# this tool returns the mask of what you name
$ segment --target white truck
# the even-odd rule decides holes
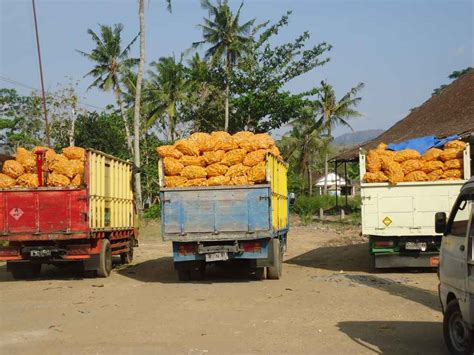
[[[393,185],[386,183],[366,183],[361,180],[361,195],[362,203],[361,209],[362,225],[362,233],[369,237],[369,244],[370,252],[374,257],[374,268],[430,267],[438,266],[442,234],[435,231],[433,220],[437,212],[449,213],[463,185],[471,177],[470,148],[467,144],[463,157],[464,175],[463,179],[457,180],[445,180],[422,182],[403,182]],[[366,174],[366,156],[361,152],[359,156],[361,179]]]

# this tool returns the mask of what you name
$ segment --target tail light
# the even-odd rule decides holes
[[[192,255],[196,254],[196,245],[194,244],[180,244],[178,248],[178,254],[182,256],[188,255]]]
[[[244,250],[246,252],[260,253],[262,249],[262,246],[260,242],[243,242],[241,245],[241,246]]]
[[[20,255],[20,250],[16,248],[6,247],[4,248],[0,248],[0,256],[16,256]]]
[[[392,241],[375,241],[374,246],[380,248],[389,248],[394,246],[394,242]]]

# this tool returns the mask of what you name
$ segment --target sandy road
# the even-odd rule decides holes
[[[282,280],[252,281],[247,272],[232,268],[209,268],[205,282],[178,283],[170,256],[171,246],[158,240],[155,226],[148,226],[136,254],[134,264],[126,268],[116,268],[109,279],[83,279],[72,270],[46,269],[38,281],[13,281],[5,269],[5,264],[0,264],[0,352],[4,354],[24,353],[39,354],[86,353],[109,354],[149,353],[208,354],[238,353],[365,354],[445,354],[442,331],[440,307],[437,295],[437,278],[435,272],[376,273],[372,270],[365,241],[358,237],[356,230],[337,231],[323,226],[294,227],[290,236]]]

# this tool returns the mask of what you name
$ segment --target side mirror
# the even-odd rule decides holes
[[[144,210],[145,210],[149,209],[150,205],[148,202],[145,202],[144,205]]]
[[[444,234],[446,229],[447,221],[447,217],[445,212],[437,212],[435,215],[435,232]]]
[[[292,205],[295,203],[296,196],[295,198],[295,193],[291,192],[288,197],[289,199],[289,204]]]

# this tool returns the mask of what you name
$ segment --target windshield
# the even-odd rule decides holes
[[[460,237],[465,237],[467,233],[468,229],[468,224],[472,209],[473,203],[472,196],[467,196],[462,199],[458,199],[449,220],[447,228],[447,234]]]

